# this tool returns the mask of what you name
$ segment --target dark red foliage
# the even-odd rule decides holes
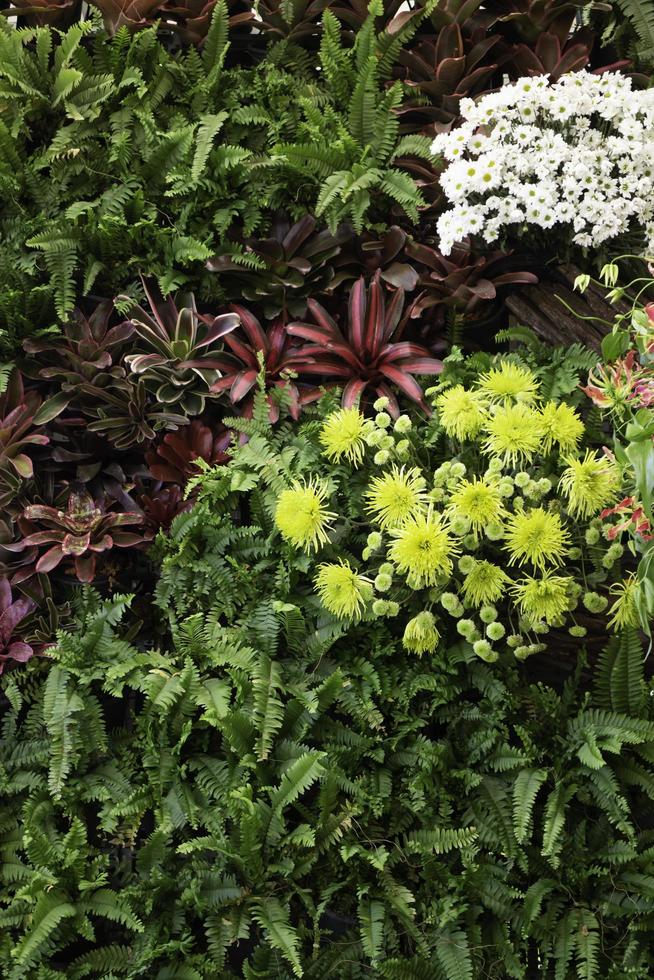
[[[562,40],[554,33],[541,33],[533,45],[523,43],[511,46],[500,59],[500,65],[508,69],[512,77],[549,75],[554,82],[566,73],[581,70],[589,64],[594,40],[594,32],[588,28],[576,32],[569,38]]]
[[[34,474],[32,460],[29,454],[33,447],[47,445],[49,441],[43,430],[34,425],[42,401],[35,392],[25,392],[20,372],[13,370],[6,390],[0,398],[0,508],[4,508],[17,496],[24,481],[32,478]]]
[[[35,653],[33,647],[16,636],[17,628],[22,621],[33,612],[36,607],[36,602],[30,598],[24,597],[13,599],[11,587],[7,578],[3,576],[0,580],[0,674],[4,672],[5,666],[11,661],[25,664]]]
[[[252,414],[253,393],[262,364],[265,374],[266,388],[283,388],[290,397],[290,412],[293,418],[298,419],[302,406],[317,399],[321,393],[315,388],[299,384],[289,377],[289,373],[298,369],[288,360],[294,347],[282,318],[276,318],[265,330],[254,315],[243,307],[233,304],[229,308],[240,317],[240,328],[224,338],[225,344],[229,349],[222,357],[220,368],[222,376],[211,388],[212,393],[226,392],[233,405],[239,405],[246,418]],[[271,400],[270,405],[271,420],[275,422],[279,415],[279,407]]]
[[[344,246],[335,263],[335,275],[327,291],[330,295],[345,282],[357,279],[362,274],[367,277],[372,276],[379,269],[382,281],[393,287],[400,287],[407,291],[412,291],[418,283],[418,274],[413,264],[407,261],[404,251],[407,235],[405,231],[397,225],[393,225],[380,236],[370,231],[366,231],[352,239]]]
[[[420,39],[416,45],[400,53],[398,60],[401,70],[401,76],[407,85],[429,99],[428,104],[417,107],[406,106],[402,114],[419,113],[423,120],[423,125],[428,121],[433,121],[443,128],[451,125],[458,118],[460,100],[490,90],[493,76],[497,68],[497,60],[494,50],[499,41],[499,36],[485,36],[483,31],[463,32],[458,23],[452,23],[442,28],[435,37]]]
[[[326,383],[344,385],[343,404],[350,407],[371,387],[379,396],[388,396],[392,413],[397,416],[400,408],[390,386],[396,387],[425,411],[429,411],[421,387],[413,375],[433,375],[442,371],[442,361],[432,357],[426,348],[415,343],[398,341],[397,336],[403,327],[404,289],[399,288],[387,298],[378,270],[367,290],[363,276],[354,285],[350,293],[347,322],[343,330],[321,305],[312,299],[307,304],[314,323],[293,322],[287,326],[288,334],[308,342],[297,350],[290,351],[286,362],[300,373],[318,377]]]
[[[353,231],[344,225],[332,233],[327,228],[316,232],[316,219],[310,215],[305,215],[293,224],[283,213],[275,216],[268,238],[263,239],[245,238],[240,243],[245,252],[259,261],[260,267],[256,269],[240,264],[228,255],[217,255],[207,261],[206,266],[210,271],[219,273],[222,287],[231,295],[238,295],[249,302],[259,304],[269,319],[279,314],[296,317],[305,315],[307,297],[326,288],[333,277],[332,259],[337,256],[344,242],[353,237]]]
[[[167,531],[175,517],[181,513],[189,511],[193,505],[193,499],[184,500],[183,491],[179,485],[172,485],[158,490],[149,495],[144,494],[139,497],[139,501],[145,516],[145,527],[155,532],[162,529]]]
[[[177,484],[183,486],[191,476],[197,475],[198,471],[195,461],[201,459],[210,464],[225,464],[229,458],[228,450],[231,439],[231,432],[221,424],[215,432],[198,420],[194,420],[187,425],[174,432],[167,433],[160,443],[146,454],[145,458],[153,477],[158,481]]]
[[[102,500],[96,500],[84,489],[70,492],[65,510],[38,504],[28,505],[19,519],[19,526],[23,535],[22,546],[26,548],[34,546],[46,548],[37,561],[35,569],[36,573],[48,573],[63,563],[73,562],[75,574],[80,582],[91,583],[95,576],[97,554],[108,551],[114,547],[133,547],[144,543],[152,535],[146,532],[142,534],[123,530],[125,526],[143,524],[144,520],[142,514],[114,512],[110,508],[115,504]]]
[[[419,272],[418,288],[420,292],[412,304],[410,314],[412,318],[420,318],[426,310],[438,305],[444,305],[468,314],[474,312],[482,303],[495,299],[499,287],[511,284],[528,284],[538,282],[537,276],[531,272],[511,268],[511,254],[497,251],[483,255],[474,252],[469,241],[456,244],[448,257],[433,247],[410,240],[406,245],[406,255],[418,264]]]

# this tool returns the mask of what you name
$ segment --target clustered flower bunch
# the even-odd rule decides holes
[[[641,304],[637,299],[626,313],[617,314],[612,331],[603,342],[604,361],[590,372],[583,390],[609,421],[613,435],[613,451],[622,463],[625,495],[614,506],[605,508],[600,515],[604,522],[607,539],[625,543],[639,564],[624,584],[631,605],[637,614],[634,624],[651,633],[650,621],[654,613],[654,517],[653,504],[654,482],[651,475],[654,470],[654,303]],[[637,286],[640,294],[651,292],[654,281],[640,278],[622,287],[616,286],[619,270],[615,262],[602,269],[604,284],[613,286],[610,298],[620,298]],[[583,275],[577,285],[582,291],[588,287],[591,278]]]
[[[470,384],[448,383],[448,373],[430,393],[435,411],[431,419],[390,418],[384,397],[375,402],[376,418],[367,420],[356,407],[335,410],[322,422],[318,437],[327,468],[295,480],[276,500],[275,520],[278,531],[292,547],[317,555],[313,578],[315,592],[328,612],[343,620],[389,617],[402,622],[404,648],[419,654],[433,651],[447,633],[464,638],[480,658],[493,663],[507,647],[519,660],[547,648],[543,638],[553,628],[566,628],[572,636],[583,637],[588,629],[578,620],[607,610],[610,626],[617,631],[635,622],[631,588],[620,579],[621,543],[607,538],[600,514],[621,499],[622,469],[612,454],[588,446],[583,418],[571,404],[540,398],[538,376],[518,359],[500,357]],[[352,506],[357,510],[349,532],[342,527],[342,516]],[[364,543],[359,556],[351,538],[363,527]]]
[[[435,138],[432,149],[448,162],[440,178],[443,191],[453,206],[438,219],[441,252],[448,254],[455,243],[470,235],[480,236],[487,242],[495,242],[505,230],[522,231],[530,225],[546,230],[562,224],[570,228],[573,243],[586,247],[595,246],[635,229],[643,232],[651,249],[654,239],[654,90],[633,91],[631,79],[613,71],[598,75],[579,70],[552,82],[547,75],[522,78],[478,100],[461,100],[462,125]]]

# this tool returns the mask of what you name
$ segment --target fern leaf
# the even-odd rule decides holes
[[[513,791],[513,803],[514,825],[516,840],[520,843],[524,842],[527,836],[536,797],[540,788],[547,778],[548,774],[547,770],[539,769],[525,769],[520,772],[516,778]]]
[[[299,955],[299,940],[295,929],[291,926],[288,912],[276,898],[269,897],[265,900],[253,904],[252,911],[252,916],[265,931],[268,940],[273,947],[281,952],[285,959],[290,963],[294,973],[298,977],[302,975],[302,967]]]
[[[383,902],[366,896],[359,901],[358,914],[362,947],[374,966],[380,958],[382,951],[383,936],[385,917],[385,910]]]
[[[435,946],[436,950],[436,956],[445,974],[447,980],[473,980],[473,969],[467,935],[461,931],[452,931],[441,935],[437,938]]]

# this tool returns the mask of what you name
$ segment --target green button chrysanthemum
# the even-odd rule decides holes
[[[449,511],[453,517],[466,519],[475,532],[479,531],[490,523],[499,523],[505,514],[499,485],[473,476],[473,480],[463,480],[451,495]]]
[[[394,538],[389,554],[391,560],[403,574],[410,576],[413,583],[418,587],[434,585],[441,578],[452,573],[452,558],[458,550],[449,533],[449,527],[430,507],[427,512],[412,516],[402,527],[391,531]]]
[[[522,402],[533,402],[538,396],[539,382],[532,372],[527,368],[512,362],[505,361],[498,368],[494,368],[479,377],[479,388],[490,400],[506,403],[517,401]]]
[[[468,391],[461,385],[456,385],[437,396],[435,403],[438,413],[439,422],[446,433],[451,437],[461,440],[470,439],[477,435],[483,426],[487,413],[486,400],[480,392]]]
[[[615,464],[605,456],[588,450],[582,460],[571,458],[565,459],[566,467],[561,477],[559,485],[568,500],[568,510],[575,516],[583,519],[593,516],[616,499],[619,487],[619,476]]]
[[[484,451],[506,463],[514,465],[530,461],[541,447],[542,435],[539,414],[528,406],[521,403],[499,407],[488,418],[485,424],[486,439],[483,444]]]
[[[542,570],[548,563],[558,565],[562,563],[567,553],[570,539],[569,533],[562,523],[558,514],[539,508],[513,513],[507,523],[507,531],[503,544],[510,554],[509,563],[522,565],[528,563]]]
[[[320,432],[320,440],[325,456],[332,462],[337,463],[344,459],[348,460],[352,465],[357,466],[362,462],[366,446],[365,437],[370,426],[361,413],[357,408],[344,408],[333,412],[325,419]]]
[[[408,470],[394,466],[390,471],[372,479],[369,488],[365,494],[368,511],[383,529],[401,526],[410,518],[424,511],[428,499],[425,481],[419,469],[415,468]]]
[[[535,622],[543,621],[549,625],[558,624],[568,610],[569,604],[569,592],[574,580],[569,577],[556,575],[550,571],[545,571],[540,578],[530,577],[523,578],[513,586],[512,593],[523,615],[529,620]]]
[[[570,452],[575,450],[584,433],[584,426],[583,422],[574,409],[564,403],[557,403],[550,401],[542,407],[539,417],[539,422],[542,433],[543,445],[543,452],[549,452],[556,445],[561,452]]]
[[[328,494],[325,488],[316,481],[312,480],[307,483],[296,482],[289,488],[283,491],[279,497],[275,514],[275,524],[284,538],[294,546],[308,551],[315,550],[328,541],[327,532],[330,523],[337,515],[326,508]]]
[[[337,564],[324,564],[320,566],[315,582],[316,589],[321,601],[327,610],[339,618],[359,619],[365,606],[366,597],[372,594],[368,582],[354,571],[347,562],[342,561]]]

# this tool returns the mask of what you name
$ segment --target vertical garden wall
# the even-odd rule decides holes
[[[654,974],[654,713],[652,698],[654,423],[654,7],[649,0],[598,4],[543,0],[232,2],[20,0],[0,10],[0,972],[8,980],[304,978],[343,980],[646,980]]]

